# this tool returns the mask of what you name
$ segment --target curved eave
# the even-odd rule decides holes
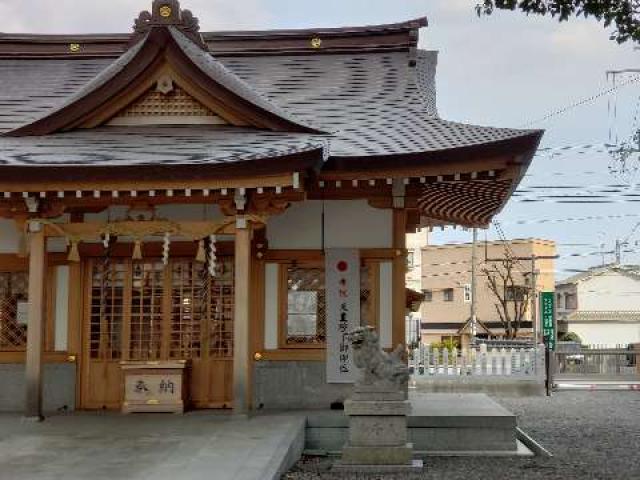
[[[331,156],[323,168],[324,172],[336,171],[343,172],[368,170],[413,169],[433,165],[455,163],[483,161],[489,158],[506,156],[515,157],[528,154],[532,156],[536,151],[544,133],[541,129],[523,132],[520,136],[512,138],[491,142],[463,146],[455,148],[398,154],[358,156]]]
[[[412,187],[410,194],[415,198],[415,207],[428,224],[455,224],[467,227],[486,227],[504,207],[526,172],[541,140],[544,131],[531,131],[514,138],[489,143],[444,150],[410,154],[369,157],[335,157],[330,159],[321,173],[328,178],[333,174],[357,177],[366,171],[373,177],[377,171],[379,176],[398,177],[424,177],[424,182]],[[490,170],[493,176],[478,175],[478,172]]]
[[[168,62],[178,69],[179,73],[197,84],[206,93],[242,117],[250,118],[258,125],[269,130],[303,133],[323,133],[314,128],[277,114],[277,107],[269,108],[263,106],[269,103],[256,93],[250,98],[241,96],[204,70],[194,62],[193,55],[186,52],[169,28],[160,27],[152,29],[146,37],[104,72],[68,103],[52,111],[42,118],[3,134],[7,136],[29,136],[46,135],[75,128],[102,111],[108,108],[110,103],[143,83],[146,79],[148,73],[160,67],[163,62]],[[219,71],[224,71],[229,80],[230,76],[246,92],[251,88],[220,65]],[[207,56],[209,62],[215,61]]]

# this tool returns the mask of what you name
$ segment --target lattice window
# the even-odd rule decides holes
[[[0,350],[24,350],[26,346],[27,334],[26,318],[24,315],[27,304],[28,296],[28,273],[24,272],[0,272]]]
[[[95,262],[92,272],[90,333],[89,337],[91,357],[104,360],[125,358],[134,361],[174,359],[190,359],[203,358],[206,352],[212,358],[231,358],[233,354],[234,282],[232,259],[219,259],[217,276],[213,278],[209,275],[207,266],[190,260],[174,259],[167,268],[159,261],[135,261],[116,259],[106,262]],[[121,354],[122,349],[126,349],[126,355]]]
[[[289,266],[287,270],[287,300],[286,345],[293,345],[301,344],[306,345],[315,345],[324,344],[326,340],[326,316],[325,283],[324,269],[319,267]]]
[[[219,260],[217,276],[214,278],[208,277],[210,282],[209,339],[209,352],[211,357],[216,358],[231,358],[233,355],[233,341],[234,297],[234,276],[233,259],[229,258]]]
[[[119,113],[119,117],[137,117],[160,116],[188,116],[211,117],[216,116],[212,111],[188,94],[178,86],[174,86],[174,88],[171,92],[164,94],[158,91],[151,91]]]
[[[206,265],[190,261],[172,261],[172,299],[170,353],[170,358],[183,359],[200,358],[201,354],[202,324],[202,317],[206,318],[206,305],[208,301],[207,291],[209,284],[207,279],[208,273]]]
[[[375,315],[376,309],[374,304],[375,300],[374,295],[374,283],[373,272],[376,270],[367,265],[366,265],[361,268],[360,277],[360,281],[361,285],[360,290],[360,301],[361,321],[361,325],[376,326],[376,320]]]
[[[137,360],[159,360],[162,341],[163,311],[164,269],[164,265],[160,262],[134,262],[132,266],[132,275],[130,341],[130,358]]]
[[[290,346],[323,346],[326,342],[326,307],[325,274],[323,267],[298,266],[287,266],[287,295],[286,330],[285,345]],[[374,325],[375,312],[374,308],[373,281],[371,277],[372,269],[365,265],[361,270],[361,286],[360,290],[361,310],[361,325]]]
[[[121,358],[122,340],[122,329],[124,313],[124,304],[125,284],[127,273],[127,265],[122,263],[105,262],[93,263],[91,283],[91,299],[89,325],[89,344],[90,358],[108,360]]]

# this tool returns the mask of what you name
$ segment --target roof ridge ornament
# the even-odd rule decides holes
[[[152,6],[152,11],[142,11],[134,22],[132,43],[136,43],[154,27],[167,27],[172,26],[177,28],[193,41],[203,48],[207,47],[200,33],[199,21],[189,9],[180,9],[180,4],[178,0],[154,0]]]

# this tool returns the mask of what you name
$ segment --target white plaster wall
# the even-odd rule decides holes
[[[269,263],[265,265],[265,336],[264,343],[267,350],[279,348],[278,347],[279,302],[278,296],[279,288],[279,264]]]
[[[4,219],[0,219],[0,253],[7,254],[13,254],[18,253],[19,249],[20,235],[13,220]]]
[[[578,284],[578,309],[584,311],[604,311],[627,310],[640,310],[640,281],[610,270],[607,274],[595,276]]]
[[[380,262],[380,281],[379,286],[380,290],[379,321],[379,327],[380,343],[383,348],[393,348],[392,342],[393,326],[393,291],[392,287],[393,283],[393,262]]]
[[[55,308],[55,314],[54,343],[55,351],[66,351],[68,346],[68,339],[69,285],[69,266],[59,266],[55,268],[56,281]]]
[[[620,344],[636,343],[640,342],[640,324],[621,324],[600,323],[596,324],[569,324],[568,330],[577,333],[585,344],[600,344],[610,346],[614,346]]]
[[[392,248],[392,211],[388,209],[376,209],[369,206],[366,200],[324,201],[325,217],[324,248]],[[322,235],[322,215],[323,201],[316,200],[294,204],[284,214],[270,218],[267,227],[267,236],[270,249],[319,249],[323,248]]]

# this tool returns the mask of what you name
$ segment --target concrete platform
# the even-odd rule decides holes
[[[412,413],[408,420],[410,439],[418,455],[431,455],[435,454],[450,455],[480,454],[517,455],[523,451],[517,440],[517,417],[484,394],[433,394],[413,393],[409,396],[413,407]],[[307,451],[338,453],[346,441],[348,428],[348,419],[340,412],[331,412],[324,411],[307,414],[306,443],[305,447]]]
[[[143,480],[173,480],[185,478],[192,480],[278,480],[300,457],[304,444],[305,417],[301,415],[272,415],[240,420],[232,416],[198,412],[186,415],[156,414],[134,414],[128,415],[88,413],[50,417],[41,423],[24,423],[19,415],[0,414],[0,480]]]

